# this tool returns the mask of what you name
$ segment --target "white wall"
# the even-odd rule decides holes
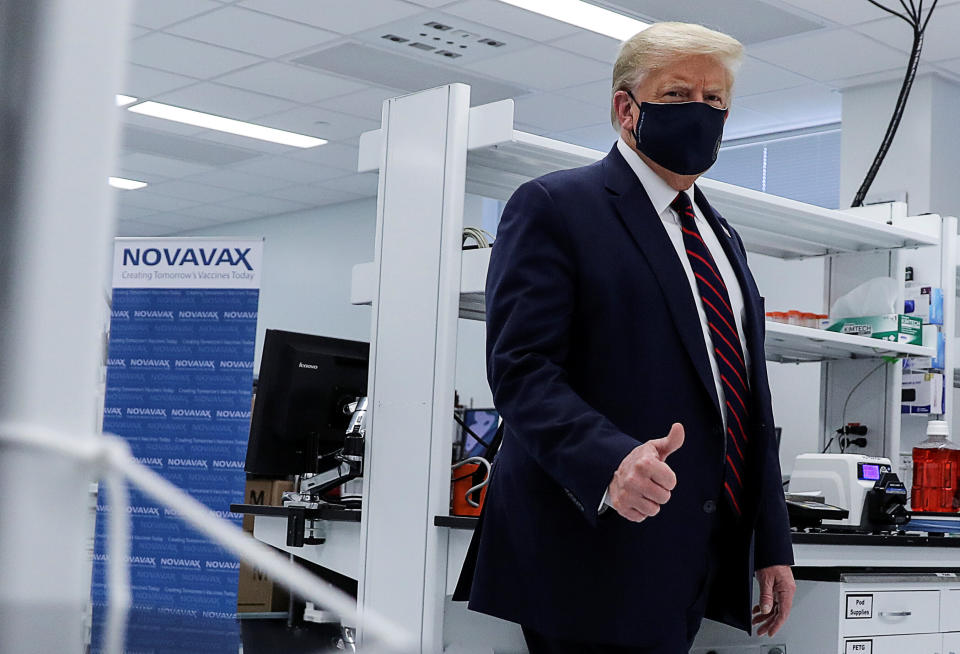
[[[265,329],[270,328],[355,340],[370,341],[371,307],[350,305],[350,285],[353,265],[373,260],[375,243],[376,201],[372,198],[316,209],[189,231],[181,236],[264,237],[263,270],[255,361],[258,370]],[[479,407],[492,406],[492,398],[485,377],[484,326],[481,322],[460,320],[457,372],[457,388],[463,403]],[[489,202],[476,196],[466,196],[464,225],[482,226],[484,212],[489,213]]]

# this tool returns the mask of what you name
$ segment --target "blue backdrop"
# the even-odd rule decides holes
[[[183,489],[217,513],[239,525],[241,517],[229,512],[229,503],[243,501],[245,477],[243,467],[250,422],[252,381],[258,302],[260,242],[241,242],[245,257],[214,257],[211,250],[233,250],[220,242],[156,239],[144,242],[121,239],[117,242],[103,429],[125,437],[137,459]],[[234,558],[181,522],[174,513],[131,488],[132,542],[130,564],[134,610],[152,610],[184,618],[234,618],[239,564]],[[98,502],[93,587],[95,615],[105,602],[105,521],[98,516],[109,509],[108,496]],[[145,245],[160,252],[180,252],[180,257],[167,255],[167,260],[133,256],[131,248],[143,250]],[[196,249],[197,255],[180,264],[185,248]]]

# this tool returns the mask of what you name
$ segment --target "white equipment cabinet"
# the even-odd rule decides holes
[[[605,153],[513,130],[512,100],[470,108],[468,86],[454,84],[385,101],[382,128],[361,136],[358,170],[379,172],[375,261],[355,267],[351,295],[354,304],[372,304],[370,399],[363,512],[359,529],[328,529],[326,544],[315,547],[305,558],[345,571],[344,554],[356,548],[359,601],[417,634],[421,652],[434,654],[456,642],[456,652],[522,652],[522,641],[516,626],[473,614],[450,602],[470,532],[435,525],[436,516],[448,516],[457,318],[484,319],[484,287],[489,250],[461,251],[464,192],[505,200],[522,182],[555,170],[588,164],[604,157]],[[710,201],[741,234],[748,250],[784,258],[861,255],[890,259],[899,249],[938,245],[941,235],[937,229],[916,230],[888,224],[853,212],[833,211],[706,179],[699,183]],[[767,358],[779,362],[877,360],[881,357],[933,356],[933,349],[823,332],[815,329],[767,323]],[[282,531],[267,526],[280,519],[258,516],[255,535],[282,547]]]

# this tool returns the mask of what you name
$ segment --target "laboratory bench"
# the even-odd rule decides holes
[[[792,616],[775,638],[749,638],[743,633],[706,620],[691,654],[960,654],[960,537],[953,535],[912,533],[892,534],[805,531],[793,533],[798,588]],[[357,578],[360,554],[360,510],[331,507],[306,510],[306,518],[315,522],[324,541],[295,548],[287,545],[289,508],[234,505],[231,510],[255,514],[255,538],[341,574]],[[476,652],[523,652],[522,637],[515,625],[468,612],[463,604],[450,601],[477,518],[458,516],[435,516],[433,522],[446,546],[446,586],[447,604],[444,629],[445,647],[453,643],[484,642],[488,648]]]

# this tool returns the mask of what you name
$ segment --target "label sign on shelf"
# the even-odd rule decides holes
[[[845,654],[872,654],[872,640],[868,639],[864,640],[849,640],[845,641]]]
[[[868,619],[872,618],[873,594],[848,594],[846,597],[846,619]]]

